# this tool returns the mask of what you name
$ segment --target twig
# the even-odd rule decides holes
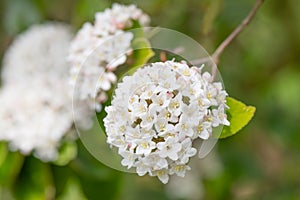
[[[235,30],[220,44],[212,55],[212,58],[215,63],[215,65],[213,65],[212,72],[212,76],[215,77],[217,70],[217,66],[219,62],[220,57],[226,47],[237,37],[252,20],[260,7],[263,4],[264,0],[256,0],[256,1],[253,7],[247,16]],[[195,60],[190,63],[196,64],[199,64],[199,62],[210,60],[207,58],[200,58],[202,59]]]
[[[221,43],[215,51],[212,56],[217,65],[220,57],[225,48],[240,34],[243,30],[252,20],[260,7],[264,1],[265,0],[256,0],[256,2],[251,11],[250,11],[248,15],[236,29]]]

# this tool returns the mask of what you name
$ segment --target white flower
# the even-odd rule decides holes
[[[64,25],[56,23],[41,25],[35,25],[19,36],[16,39],[6,53],[4,58],[3,73],[4,85],[0,92],[0,139],[8,141],[12,150],[19,150],[24,154],[28,154],[32,152],[39,158],[45,161],[54,160],[57,158],[58,154],[57,150],[61,141],[70,128],[73,122],[72,109],[72,102],[67,79],[69,68],[65,58],[72,35],[68,27]]]
[[[180,120],[182,119],[180,118],[179,124],[178,122],[175,126],[175,129],[176,131],[185,133],[187,136],[192,137],[193,137],[194,133],[193,127],[194,126],[190,125],[189,121]]]
[[[136,140],[137,146],[136,150],[136,154],[141,154],[148,155],[150,154],[152,150],[156,148],[156,143],[150,140],[150,137],[148,141],[145,139],[140,139]]]
[[[25,83],[27,81],[31,81],[32,77],[42,76],[40,79],[51,76],[55,77],[58,79],[66,79],[66,73],[69,69],[65,59],[66,55],[67,57],[68,49],[72,36],[68,26],[58,23],[47,23],[49,24],[35,25],[31,27],[26,31],[18,36],[7,50],[3,58],[3,63],[2,72],[1,72],[3,84],[14,84],[17,82]]]
[[[196,149],[192,147],[192,140],[189,138],[185,138],[182,142],[181,144],[182,146],[181,150],[178,153],[179,158],[180,156],[180,161],[178,161],[184,164],[188,163],[190,157],[194,157],[192,156],[196,155],[197,151]]]
[[[161,110],[165,108],[169,105],[170,101],[170,97],[167,92],[163,92],[160,90],[156,90],[154,94],[151,97],[152,105],[151,103],[150,107],[155,107],[155,109]],[[150,92],[151,91],[152,94],[153,90],[152,90],[148,91]]]
[[[122,159],[121,164],[124,166],[128,166],[128,168],[131,168],[135,162],[135,160],[138,156],[134,153],[129,151],[121,151],[123,150],[119,151],[119,154],[123,157],[123,161]]]
[[[111,88],[111,84],[117,80],[117,79],[114,73],[110,72],[106,73],[102,73],[99,78],[97,84],[96,88],[99,89],[101,89],[105,91],[109,90]]]
[[[143,128],[148,129],[152,129],[153,125],[157,122],[157,119],[156,110],[152,108],[153,109],[149,108],[149,110],[146,114],[141,117],[142,122],[141,122],[140,126]]]
[[[114,3],[112,7],[112,9],[106,9],[104,12],[96,14],[96,20],[95,25],[97,28],[96,30],[98,35],[99,34],[106,35],[107,33],[116,31],[118,29],[122,29],[131,27],[132,25],[133,20],[138,21],[142,26],[146,26],[149,25],[150,19],[150,18],[134,5],[129,5],[129,6],[117,4],[118,3]]]
[[[183,164],[173,164],[170,170],[170,174],[173,175],[171,174],[175,174],[181,177],[184,177],[185,175],[185,173],[186,171],[192,169],[188,166]]]
[[[111,89],[112,85],[117,81],[117,77],[114,71],[121,65],[125,63],[127,59],[127,55],[131,53],[131,44],[133,37],[133,33],[124,30],[133,27],[134,21],[138,21],[142,27],[149,24],[149,17],[134,5],[127,6],[114,3],[112,8],[95,14],[95,22],[93,26],[91,23],[85,23],[79,31],[70,46],[68,59],[72,67],[70,71],[71,75],[70,82],[75,88],[75,97],[89,105],[92,114],[95,109],[100,112],[102,108],[101,104],[107,100],[107,96],[106,92]]]
[[[156,131],[158,136],[162,136],[170,132],[173,132],[175,128],[173,124],[169,124],[167,119],[162,117],[157,120],[157,123],[155,123],[154,127]]]
[[[182,147],[180,143],[178,143],[178,138],[174,137],[169,137],[163,142],[159,142],[157,145],[157,147],[159,151],[159,155],[163,158],[169,157],[170,159],[175,161],[176,160],[178,159],[178,153],[181,149]]]
[[[150,174],[150,176],[157,176],[161,182],[165,184],[168,183],[169,179],[169,171],[167,169],[163,169],[161,170],[151,171]]]
[[[189,163],[190,158],[196,155],[197,151],[192,145],[193,141],[198,138],[207,139],[211,137],[212,133],[212,127],[229,124],[225,114],[226,102],[225,98],[227,94],[223,89],[221,84],[211,82],[211,77],[207,72],[202,74],[198,68],[189,66],[183,62],[165,61],[152,64],[139,69],[131,76],[125,76],[118,85],[112,100],[112,105],[106,108],[107,115],[104,120],[104,124],[107,132],[107,142],[113,147],[117,147],[121,152],[124,148],[129,149],[130,153],[135,155],[134,160],[128,158],[128,153],[119,153],[123,158],[122,165],[136,168],[138,175],[142,176],[148,173],[151,176],[157,176],[163,183],[167,183],[169,179],[169,175],[175,174],[179,176],[183,176],[187,170],[190,170]],[[114,143],[121,138],[123,138],[122,145]],[[118,131],[121,123],[124,131]]]
[[[142,160],[140,160],[135,163],[136,171],[139,176],[143,176],[149,172],[151,171],[151,167],[145,164],[144,163]]]
[[[183,102],[183,98],[181,93],[178,93],[175,97],[170,100],[170,102],[168,106],[168,110],[171,114],[172,115],[179,116],[181,113]]]
[[[225,106],[221,105],[216,109],[212,110],[212,114],[214,118],[213,119],[213,124],[212,122],[213,127],[215,127],[219,125],[219,124],[223,124],[227,126],[231,125],[229,124],[231,123],[227,120],[227,116],[225,112],[224,111],[224,107]]]
[[[199,138],[206,140],[207,139],[211,136],[212,130],[212,125],[210,121],[206,121],[199,123],[199,124],[196,129],[198,133]]]
[[[187,124],[189,124],[191,126],[196,126],[199,122],[200,120],[201,122],[204,116],[204,113],[200,111],[199,106],[196,102],[193,102],[188,105],[184,104],[182,106],[182,115],[180,119]],[[224,113],[224,110],[223,111]]]
[[[168,162],[165,158],[161,158],[157,153],[153,153],[145,157],[139,157],[137,162],[136,163],[136,170],[138,174],[138,175],[142,176],[146,174],[146,173],[150,173],[155,170],[160,170],[169,168],[168,167]]]
[[[148,110],[148,105],[146,101],[147,100],[142,100],[138,102],[137,102],[132,105],[132,115],[133,119],[136,119],[145,115],[146,115],[146,114]]]

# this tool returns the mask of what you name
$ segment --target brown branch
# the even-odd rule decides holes
[[[263,4],[264,0],[256,0],[256,1],[253,7],[247,16],[238,27],[236,27],[232,33],[221,43],[212,55],[211,57],[206,57],[191,61],[190,63],[194,65],[201,64],[207,62],[211,60],[215,62],[214,63],[212,67],[212,78],[214,79],[216,75],[217,71],[217,67],[219,63],[219,60],[225,48],[237,37],[252,20],[260,7]]]
[[[226,47],[237,37],[252,20],[260,7],[263,4],[264,0],[256,0],[256,1],[253,7],[247,16],[233,32],[219,45],[212,55],[212,59],[215,63],[212,68],[212,75],[213,79],[215,78],[217,71],[217,66],[219,62],[220,57]],[[209,60],[209,56],[208,58],[203,58],[192,61],[191,60],[191,64],[195,64],[193,65],[199,64],[203,64],[201,63],[206,62]]]
[[[264,0],[256,0],[256,1],[252,9],[249,13],[248,15],[236,29],[221,43],[215,51],[212,56],[216,64],[218,65],[219,59],[225,48],[240,34],[247,25],[251,22],[261,5],[263,4]]]

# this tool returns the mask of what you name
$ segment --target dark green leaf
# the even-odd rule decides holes
[[[23,167],[18,177],[18,182],[15,183],[14,188],[14,194],[16,199],[25,200],[29,200],[27,199],[33,200],[50,199],[54,199],[55,195],[55,189],[53,183],[51,171],[48,164],[44,163],[37,159],[31,156],[26,157]]]
[[[10,152],[8,148],[6,143],[2,142],[0,144],[0,184],[8,186],[12,184],[16,178],[22,166],[23,162],[24,159],[22,155],[21,155],[17,152]]]
[[[131,74],[139,67],[140,67],[147,63],[147,62],[150,58],[154,56],[154,52],[152,51],[151,46],[149,42],[146,38],[137,38],[133,40],[132,47],[134,51],[133,52],[134,62],[131,66],[131,68],[129,72],[127,73]]]
[[[145,34],[143,29],[138,22],[135,21],[134,20],[132,29],[128,31],[130,31],[134,34],[134,38],[132,42],[133,56],[132,54],[133,59],[133,63],[129,66],[131,67],[128,73],[130,75],[134,73],[137,68],[141,67],[145,64],[146,64],[149,59],[154,56],[154,52],[151,48],[151,46],[150,42],[146,39]]]

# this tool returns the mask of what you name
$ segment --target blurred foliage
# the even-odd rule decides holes
[[[217,150],[223,164],[223,172],[213,178],[204,178],[204,199],[299,199],[300,193],[300,122],[300,111],[298,107],[300,100],[300,14],[299,10],[300,4],[299,0],[266,0],[264,4],[253,21],[237,39],[225,50],[220,62],[220,71],[229,94],[247,103],[256,106],[257,110],[254,120],[237,135],[233,137],[219,141]],[[76,159],[64,166],[57,166],[53,164],[46,164],[30,156],[25,158],[18,153],[8,152],[6,144],[0,144],[0,199],[11,199],[12,197],[22,199],[168,199],[162,186],[156,179],[118,172],[103,165],[93,158],[78,141],[78,150]],[[152,18],[152,25],[175,29],[195,39],[211,53],[217,46],[243,19],[247,15],[255,0],[218,0],[214,1],[206,0],[169,0],[133,1],[125,0],[117,2],[126,3],[135,3],[149,14]],[[75,31],[86,21],[93,19],[94,12],[101,11],[112,4],[110,0],[1,0],[0,5],[0,45],[1,60],[5,50],[16,35],[32,24],[52,20],[57,20],[70,23]]]

